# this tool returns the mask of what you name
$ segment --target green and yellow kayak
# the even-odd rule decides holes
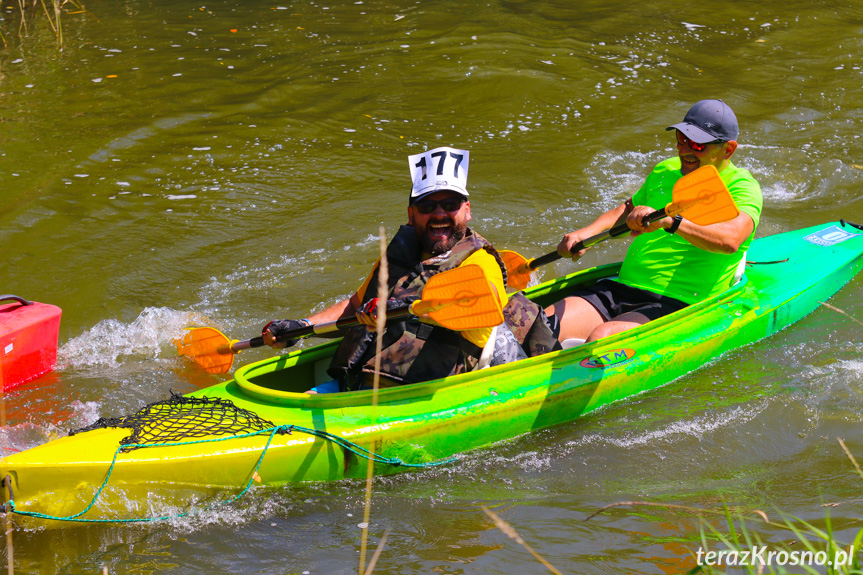
[[[659,387],[729,351],[760,340],[806,316],[851,280],[863,266],[863,231],[841,221],[757,239],[749,248],[747,272],[739,283],[722,294],[632,330],[583,346],[431,382],[380,390],[377,406],[371,406],[372,391],[310,396],[301,392],[327,379],[325,370],[338,342],[330,342],[238,368],[233,380],[183,396],[194,406],[203,397],[242,411],[229,411],[234,425],[221,431],[207,426],[206,415],[173,414],[150,410],[150,425],[171,430],[171,441],[156,440],[130,450],[121,449],[132,431],[123,427],[105,427],[61,438],[0,460],[0,476],[11,489],[16,510],[60,516],[96,517],[107,512],[100,504],[85,507],[95,494],[124,493],[124,499],[145,496],[154,488],[184,491],[213,487],[243,488],[253,481],[270,484],[366,477],[368,450],[376,455],[375,474],[384,474],[441,461],[467,450],[573,419],[612,402]],[[526,290],[527,297],[544,305],[554,302],[572,289],[617,274],[619,263],[584,270]]]

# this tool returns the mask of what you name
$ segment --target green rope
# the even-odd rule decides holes
[[[439,461],[413,464],[404,462],[397,458],[388,458],[372,452],[339,436],[323,431],[292,425],[282,425],[259,431],[219,438],[169,443],[121,445],[115,452],[103,482],[97,490],[89,504],[80,512],[63,517],[34,512],[17,510],[13,499],[9,499],[10,511],[19,515],[42,519],[82,523],[137,523],[158,521],[186,517],[198,512],[235,502],[249,491],[273,439],[276,434],[289,434],[293,431],[305,433],[333,442],[358,456],[372,461],[397,467],[419,468],[439,466],[452,462],[456,458],[449,458]],[[265,434],[269,435],[247,483],[240,493],[228,499],[210,504],[199,510],[193,510],[176,514],[143,518],[113,519],[78,519],[93,507],[108,484],[119,454],[133,448],[169,447],[240,439]]]

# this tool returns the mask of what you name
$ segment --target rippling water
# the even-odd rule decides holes
[[[170,339],[188,325],[205,321],[238,338],[250,337],[274,317],[303,317],[353,292],[376,257],[378,225],[392,232],[403,222],[410,183],[406,156],[441,144],[471,149],[472,225],[498,246],[533,256],[548,252],[562,236],[633,194],[652,165],[675,152],[666,130],[699,98],[721,97],[736,110],[742,135],[735,162],[755,173],[765,192],[760,236],[841,218],[863,223],[863,160],[858,146],[863,118],[863,5],[856,3],[757,2],[674,6],[664,3],[505,1],[210,2],[89,0],[89,14],[66,16],[64,50],[57,52],[43,19],[19,40],[10,9],[0,25],[10,45],[0,55],[0,267],[5,291],[63,307],[59,369],[5,397],[5,450],[24,449],[106,416],[122,415],[176,391],[187,392],[214,381],[188,371],[173,357]],[[863,374],[860,329],[847,317],[823,308],[797,325],[664,387],[568,424],[468,453],[450,468],[376,479],[371,531],[373,540],[391,534],[375,573],[533,573],[544,568],[489,521],[479,506],[490,506],[557,568],[568,573],[682,573],[693,567],[702,524],[688,511],[616,507],[587,522],[585,517],[607,504],[634,499],[719,509],[725,503],[796,515],[824,526],[825,503],[857,500],[862,484],[834,438],[843,437],[853,453],[863,456],[860,414]],[[112,573],[356,573],[363,503],[362,484],[346,483],[256,489],[241,504],[160,525],[47,528],[24,523],[14,532],[16,568],[19,573],[93,573],[108,565]],[[853,537],[859,502],[828,509],[841,540]],[[860,279],[853,280],[831,303],[863,319]],[[621,259],[625,241],[592,249],[583,266]],[[770,542],[786,541],[789,534],[753,523]],[[543,271],[546,279],[574,268],[566,261]],[[244,363],[268,356],[259,350],[241,356]]]

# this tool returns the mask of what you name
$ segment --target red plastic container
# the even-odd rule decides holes
[[[36,302],[31,302],[17,296],[7,295],[0,295],[0,384],[5,392],[52,370],[56,362],[59,328],[62,310],[57,306]],[[3,303],[12,300],[13,303]]]

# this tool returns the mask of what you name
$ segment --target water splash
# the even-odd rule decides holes
[[[121,356],[139,356],[157,358],[163,356],[163,349],[171,349],[174,356],[172,340],[182,333],[183,329],[195,325],[205,325],[209,323],[201,314],[164,308],[149,307],[144,309],[136,319],[130,323],[124,323],[114,319],[100,321],[92,328],[62,345],[58,351],[58,365],[64,368],[100,365],[115,367],[119,366]]]
[[[757,417],[767,407],[754,405],[749,407],[736,407],[726,412],[702,414],[689,420],[676,420],[671,422],[664,427],[643,432],[627,433],[617,437],[605,437],[595,434],[590,434],[567,444],[573,446],[605,443],[625,448],[640,446],[652,445],[662,442],[674,442],[685,436],[701,439],[718,430],[732,426],[738,426]]]
[[[66,436],[70,428],[80,428],[94,423],[100,416],[100,405],[96,402],[74,400],[68,404],[69,417],[59,422],[44,422],[26,421],[0,427],[0,457],[35,447],[51,440]]]

